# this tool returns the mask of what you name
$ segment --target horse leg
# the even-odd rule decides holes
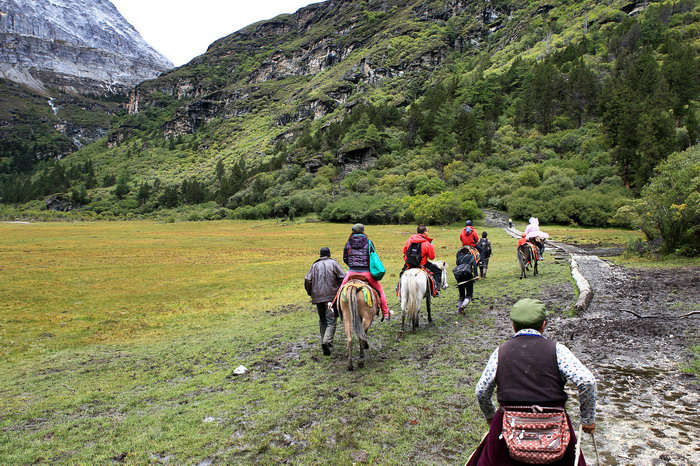
[[[404,293],[403,288],[402,286],[401,297],[401,326],[399,334],[399,337],[403,337],[404,333],[406,316],[406,308],[408,300],[408,299]]]
[[[344,316],[344,323],[347,343],[348,359],[348,370],[350,371],[354,370],[352,359],[352,325],[351,321],[352,317],[350,312],[347,312],[347,315]]]
[[[539,261],[535,260],[534,265],[534,276],[537,276],[538,274],[538,262]]]
[[[430,293],[428,293],[426,304],[427,309],[428,321],[430,323],[434,322],[433,321],[431,314],[431,302],[432,296],[431,298]]]
[[[367,343],[366,341],[358,338],[360,357],[358,363],[358,368],[364,368],[365,358],[365,350]]]

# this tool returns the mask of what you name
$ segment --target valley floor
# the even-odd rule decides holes
[[[675,269],[607,267],[605,274],[585,273],[597,293],[589,310],[573,319],[567,315],[575,297],[566,257],[548,254],[538,277],[519,280],[513,242],[495,224],[487,227],[495,250],[488,278],[479,282],[466,316],[456,313],[456,289],[453,285],[434,304],[434,323],[428,326],[423,319],[417,333],[398,338],[400,319],[372,325],[368,365],[354,372],[346,371],[343,331],[339,329],[331,357],[322,356],[316,334],[317,319],[303,292],[301,279],[322,246],[328,245],[337,257],[350,229],[347,225],[259,222],[215,222],[167,225],[142,222],[1,226],[0,265],[4,278],[0,316],[0,436],[0,463],[270,463],[463,464],[487,428],[474,398],[474,386],[491,351],[510,334],[507,320],[510,306],[521,297],[540,297],[554,314],[548,334],[568,345],[601,380],[597,442],[602,464],[692,464],[700,454],[697,432],[698,379],[680,372],[690,357],[689,346],[698,344],[697,317],[639,319],[622,308],[644,315],[676,316],[697,307],[700,267]],[[393,289],[400,266],[400,249],[411,228],[407,226],[367,227],[390,272],[383,282],[392,307],[398,308]],[[459,228],[431,227],[440,258],[453,262]],[[583,450],[590,463],[595,459],[590,436],[584,436]],[[578,415],[574,395],[569,409],[577,425]],[[250,370],[242,376],[233,373],[240,364]]]

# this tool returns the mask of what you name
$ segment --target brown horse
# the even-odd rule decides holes
[[[526,278],[526,269],[528,265],[533,265],[533,275],[536,276],[538,275],[538,254],[536,248],[532,243],[527,242],[517,248],[517,255],[521,270],[520,279]]]
[[[341,291],[339,296],[340,308],[342,314],[347,342],[348,354],[348,370],[354,370],[352,358],[352,333],[354,332],[359,341],[360,355],[360,359],[358,362],[358,367],[364,367],[365,355],[365,349],[369,349],[368,338],[366,333],[372,323],[374,316],[378,314],[380,308],[379,295],[367,282],[357,279],[351,279],[346,284]]]

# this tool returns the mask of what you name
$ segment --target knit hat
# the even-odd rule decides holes
[[[523,298],[514,305],[510,314],[511,321],[521,328],[528,328],[537,329],[543,324],[546,319],[545,307],[543,301],[529,298]]]
[[[320,255],[321,257],[325,256],[330,257],[331,253],[329,248],[327,247],[323,247],[320,251]]]
[[[364,225],[360,223],[356,223],[358,224],[353,225],[352,230],[353,233],[364,233]]]

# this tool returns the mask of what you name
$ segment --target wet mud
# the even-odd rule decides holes
[[[550,335],[570,347],[593,371],[599,382],[599,391],[596,441],[602,465],[700,465],[700,387],[695,377],[684,373],[681,366],[692,357],[690,347],[700,341],[700,320],[696,317],[678,318],[695,309],[700,301],[700,268],[666,269],[628,268],[612,265],[598,257],[595,250],[586,251],[565,246],[569,253],[575,254],[581,271],[594,290],[594,297],[589,308],[578,317],[555,319],[550,329]],[[584,435],[584,451],[593,452],[591,436]]]

